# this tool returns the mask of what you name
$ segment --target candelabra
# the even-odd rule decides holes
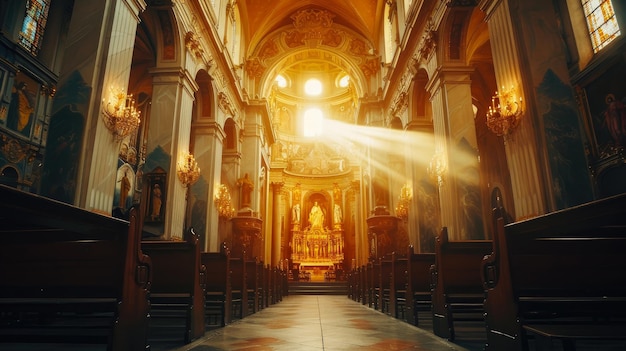
[[[496,91],[494,96],[492,98],[492,103],[486,115],[486,123],[492,132],[499,136],[508,135],[518,126],[523,112],[522,107],[522,98],[516,96],[515,90],[512,87],[511,89],[498,92]]]
[[[200,169],[193,155],[191,154],[186,154],[183,158],[178,164],[177,172],[179,179],[183,184],[184,186],[188,186],[196,182],[200,175]]]
[[[221,184],[218,189],[217,193],[215,195],[215,199],[214,201],[218,211],[218,215],[224,218],[229,219],[233,217],[235,213],[235,209],[232,206],[231,200],[231,196],[228,189],[226,185]]]
[[[430,175],[431,179],[441,186],[445,180],[445,176],[448,170],[447,163],[444,152],[436,152],[433,156],[427,169],[428,174]]]
[[[413,196],[413,190],[408,184],[404,184],[401,189],[401,191],[398,200],[398,204],[395,209],[396,214],[399,218],[404,219],[408,218],[408,214],[410,202]]]
[[[114,137],[118,141],[123,139],[138,128],[140,123],[140,113],[142,112],[136,110],[135,103],[132,94],[128,95],[122,91],[113,92],[113,97],[104,106],[102,112],[103,120],[106,127],[110,130]]]

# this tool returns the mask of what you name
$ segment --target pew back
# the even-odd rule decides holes
[[[521,350],[527,342],[523,328],[527,327],[541,334],[549,328],[558,329],[563,339],[581,338],[580,330],[585,330],[590,338],[596,338],[591,331],[598,329],[598,337],[626,336],[626,276],[623,272],[626,262],[626,194],[597,201],[527,220],[505,225],[503,217],[496,221],[493,253],[483,260],[483,279],[487,293],[485,302],[487,329],[488,350]],[[611,321],[611,326],[596,327],[602,322]],[[579,325],[578,330],[568,325],[574,322]]]
[[[482,258],[492,252],[492,240],[471,240],[449,241],[447,229],[444,227],[436,240],[435,265],[431,266],[432,294],[433,330],[436,335],[455,340],[454,319],[477,320],[482,318],[484,292],[481,277],[481,266]]]
[[[153,278],[151,288],[151,294],[152,320],[161,317],[165,317],[171,320],[182,319],[184,323],[184,342],[188,343],[204,335],[204,293],[200,279],[204,272],[204,267],[201,262],[199,240],[196,234],[190,229],[185,236],[185,241],[176,241],[154,240],[142,242],[142,250],[151,257],[153,265]],[[153,330],[159,324],[153,323]],[[170,328],[170,324],[165,324],[165,328]],[[158,334],[164,334],[160,330]]]
[[[130,211],[130,222],[101,215],[50,199],[22,192],[12,188],[0,186],[0,220],[3,224],[0,233],[0,310],[4,319],[0,331],[0,342],[21,342],[106,343],[109,350],[143,350],[146,346],[149,307],[148,296],[151,277],[151,263],[149,257],[143,254],[140,247],[141,233],[140,219],[136,207]],[[87,318],[95,317],[89,322],[98,322],[98,328],[87,328],[84,322],[67,323],[69,317],[74,318],[80,316]],[[37,321],[43,312],[52,320],[44,326]],[[26,323],[25,315],[33,314],[34,318]],[[20,324],[12,319],[14,315],[21,317]]]

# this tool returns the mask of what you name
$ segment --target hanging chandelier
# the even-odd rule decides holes
[[[132,94],[128,95],[121,90],[113,93],[113,97],[104,106],[102,112],[103,120],[106,127],[113,135],[116,141],[122,140],[123,139],[138,128],[140,124],[140,116],[141,112],[136,109],[134,100]]]
[[[218,213],[219,217],[229,219],[233,217],[235,213],[235,210],[232,205],[231,201],[231,197],[227,185],[221,184],[218,189],[217,193],[215,195],[215,200],[214,200]]]
[[[521,119],[523,113],[522,106],[522,97],[517,97],[515,90],[513,88],[506,90],[496,91],[492,98],[492,102],[486,115],[486,124],[492,132],[499,136],[505,136],[510,134],[518,125]]]
[[[443,152],[439,151],[434,154],[427,168],[427,172],[433,181],[440,186],[444,183],[447,171],[448,171],[447,161]]]
[[[182,159],[178,164],[177,172],[179,179],[184,186],[188,186],[196,182],[200,175],[200,169],[193,155],[188,153]]]
[[[408,218],[408,214],[410,202],[413,196],[413,189],[406,183],[402,186],[398,200],[398,204],[395,209],[396,216],[404,220]]]

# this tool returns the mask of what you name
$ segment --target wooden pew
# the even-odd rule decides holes
[[[204,274],[204,267],[201,262],[201,254],[198,236],[194,233],[192,228],[185,233],[185,241],[145,240],[141,243],[143,251],[151,258],[153,265],[153,272],[150,296],[151,309],[150,336],[157,335],[161,338],[173,331],[183,327],[183,341],[188,343],[204,335],[205,325],[204,317],[205,313],[204,308],[205,298],[200,276]]]
[[[379,290],[378,301],[379,307],[381,312],[391,315],[391,295],[390,297],[392,280],[395,253],[383,256],[379,260],[380,264],[379,277],[378,275],[379,283]]]
[[[229,257],[229,264],[231,272],[231,279],[230,277],[231,285],[231,310],[233,319],[241,319],[247,316],[248,297],[247,295],[245,262],[242,257]]]
[[[257,262],[255,258],[250,260],[245,260],[245,268],[246,292],[247,298],[246,315],[250,315],[255,313],[258,311],[259,299],[259,292],[258,279]]]
[[[360,300],[361,304],[365,305],[369,305],[370,301],[369,288],[370,284],[369,279],[371,278],[369,270],[371,266],[370,263],[360,266],[359,279],[359,292]]]
[[[266,279],[267,279],[265,267],[263,261],[259,260],[257,263],[257,295],[258,293],[257,311],[259,311],[266,307],[266,291],[267,285]]]
[[[506,225],[501,215],[496,210],[493,217],[500,217],[496,222],[493,253],[484,259],[482,270],[486,293],[485,305],[487,332],[486,350],[526,350],[531,339],[538,347],[549,349],[553,339],[561,340],[565,351],[575,350],[576,343],[603,340],[626,339],[626,238],[626,193],[530,219]],[[607,349],[623,349],[626,342],[612,341],[620,345],[604,344]],[[600,345],[594,345],[594,350],[601,349]]]
[[[408,257],[405,253],[404,255],[394,254],[391,280],[390,285],[390,313],[393,317],[407,321],[406,320],[406,310],[407,294],[408,276],[407,278],[408,270]]]
[[[376,310],[380,310],[380,295],[382,294],[381,290],[380,281],[380,269],[381,267],[380,260],[375,260],[372,262],[371,278],[370,293],[372,304],[371,302],[370,307]]]
[[[435,265],[431,266],[432,298],[433,331],[436,335],[451,340],[455,339],[454,321],[482,321],[484,293],[481,277],[481,266],[482,258],[492,252],[492,240],[475,240],[449,241],[447,227],[444,227],[436,240],[435,253]]]
[[[230,277],[231,276],[230,267],[230,253],[226,245],[222,244],[220,252],[201,252],[201,259],[202,263],[205,267],[205,277],[204,281],[205,299],[205,318],[208,323],[215,318],[218,326],[223,327],[231,323],[232,317],[232,300]]]
[[[150,258],[141,252],[141,218],[136,206],[129,211],[129,222],[87,211],[67,204],[0,185],[0,280],[0,350],[3,343],[21,343],[106,344],[108,350],[143,350],[151,348],[147,343],[151,265]]]
[[[414,325],[419,325],[419,312],[432,312],[432,297],[431,266],[435,264],[435,253],[414,253],[414,249],[411,245],[408,250],[407,281],[407,288],[405,310],[405,314],[407,322]]]

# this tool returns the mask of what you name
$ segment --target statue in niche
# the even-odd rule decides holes
[[[342,222],[342,211],[340,205],[336,204],[334,204],[334,217],[333,215],[334,222],[335,224],[340,226]]]
[[[319,206],[317,201],[316,201],[311,209],[311,210],[309,214],[309,223],[312,229],[313,228],[323,228],[324,222],[324,214],[320,206]]]
[[[253,183],[249,178],[249,177],[248,173],[245,173],[244,177],[240,178],[237,182],[237,184],[241,187],[242,201],[242,207],[250,207],[251,201],[251,193],[254,188],[254,184]]]
[[[300,204],[295,204],[292,208],[292,223],[297,224],[300,222]]]

